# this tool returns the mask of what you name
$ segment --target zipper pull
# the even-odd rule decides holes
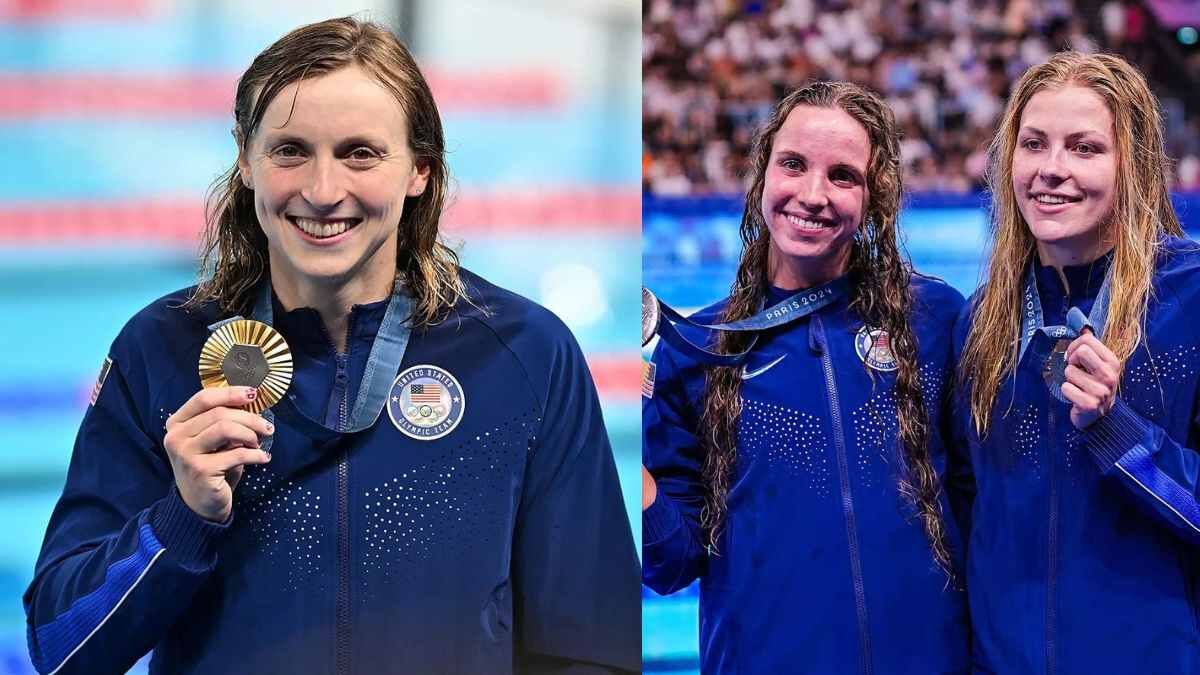
[[[809,327],[809,347],[813,354],[819,356],[825,353],[827,347],[826,338],[822,323],[818,315],[812,315]]]
[[[348,355],[339,353],[335,355],[335,380],[338,382],[343,384],[347,382],[348,377],[347,373],[348,363]]]

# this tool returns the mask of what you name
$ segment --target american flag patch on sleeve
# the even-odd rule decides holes
[[[112,361],[111,357],[106,357],[100,370],[97,381],[94,386],[91,393],[89,405],[95,405],[103,385],[111,369]]]
[[[656,366],[653,362],[649,362],[643,361],[641,391],[643,396],[647,398],[652,398],[654,391],[654,385]]]

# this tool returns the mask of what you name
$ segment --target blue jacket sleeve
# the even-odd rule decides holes
[[[1084,431],[1085,444],[1105,474],[1115,477],[1160,520],[1189,543],[1200,547],[1200,453],[1176,442],[1161,428],[1143,417],[1119,397],[1111,410]]]
[[[124,365],[136,361],[119,352],[119,343],[114,345],[112,365],[94,403],[86,412],[76,440],[63,493],[52,514],[32,582],[24,596],[29,652],[39,673],[124,673],[159,641],[216,564],[215,540],[227,526],[209,523],[195,515],[178,496],[169,465],[155,437],[145,431],[136,401],[146,377],[130,376]]]
[[[543,403],[543,416],[526,470],[515,533],[513,566],[519,650],[517,673],[577,675],[640,672],[640,594],[638,564],[629,521],[597,393],[584,357],[573,337],[555,320],[561,329],[550,354],[543,354],[549,369],[533,377]]]
[[[703,543],[700,515],[704,505],[701,445],[695,434],[696,413],[683,376],[671,357],[669,348],[660,342],[652,357],[652,391],[645,388],[642,404],[642,434],[643,462],[656,483],[656,500],[642,512],[643,544],[643,582],[660,594],[672,593],[686,587],[706,572],[708,559],[708,549]]]

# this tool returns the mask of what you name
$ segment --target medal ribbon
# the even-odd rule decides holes
[[[411,315],[412,301],[405,291],[402,284],[397,280],[379,329],[375,337],[362,378],[356,399],[352,408],[345,428],[332,428],[305,415],[294,403],[294,395],[289,394],[282,403],[287,404],[290,410],[282,411],[288,418],[293,413],[327,430],[342,433],[355,433],[369,428],[375,424],[385,405],[394,379],[399,370],[411,333],[408,321]],[[269,325],[273,325],[273,306],[270,280],[266,278],[257,288],[257,298],[251,318]]]
[[[302,412],[295,403],[295,394],[289,393],[274,408],[263,411],[263,417],[273,422],[277,409],[280,416],[297,426],[301,430],[318,428],[336,434],[355,433],[372,427],[378,419],[385,405],[394,379],[402,362],[411,332],[408,320],[411,314],[412,300],[397,281],[372,346],[356,398],[344,428],[332,428]],[[268,277],[256,287],[256,299],[251,319],[273,326],[272,288]],[[243,317],[236,316],[208,326],[211,332],[225,324]],[[274,437],[265,439],[263,448],[268,450]]]
[[[823,285],[799,291],[789,297],[749,318],[726,323],[703,324],[692,321],[656,298],[659,317],[654,331],[667,343],[696,360],[709,366],[736,366],[742,363],[753,348],[757,338],[756,334],[747,350],[731,354],[722,354],[711,351],[690,341],[679,332],[676,323],[702,330],[744,332],[757,332],[788,324],[810,315],[847,294],[849,289],[849,278],[845,275]]]

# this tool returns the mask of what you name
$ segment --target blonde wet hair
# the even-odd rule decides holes
[[[1156,258],[1167,235],[1182,236],[1183,232],[1171,204],[1168,185],[1169,161],[1165,154],[1160,106],[1142,74],[1122,58],[1107,54],[1090,55],[1063,51],[1044,63],[1028,69],[1016,85],[1006,105],[1002,121],[990,147],[988,179],[992,195],[991,248],[986,280],[973,310],[973,320],[959,365],[959,381],[970,388],[970,412],[976,431],[983,437],[990,428],[995,399],[1002,379],[1013,373],[1017,362],[1021,325],[1021,306],[1025,271],[1036,255],[1036,242],[1019,209],[1013,185],[1012,162],[1017,145],[1021,116],[1030,99],[1039,91],[1074,86],[1084,87],[1101,97],[1112,115],[1117,167],[1113,209],[1101,232],[1113,245],[1109,310],[1103,331],[1103,341],[1124,364],[1142,340]]]

